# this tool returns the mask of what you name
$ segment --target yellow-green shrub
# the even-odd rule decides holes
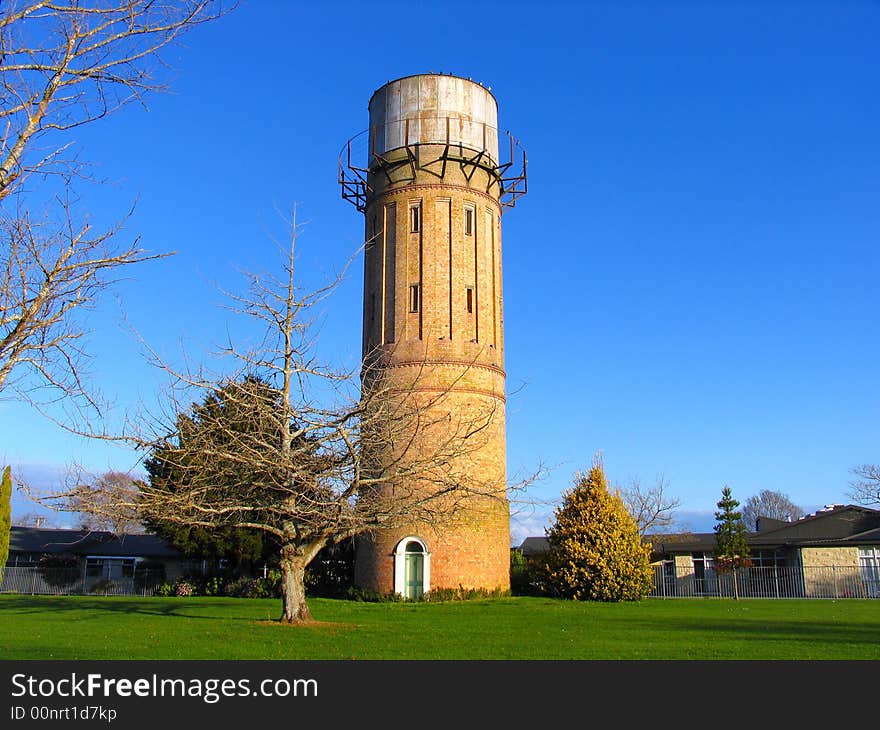
[[[609,493],[602,464],[597,460],[586,475],[578,474],[573,487],[563,494],[563,501],[556,511],[555,522],[547,534],[551,548],[545,566],[547,584],[555,595],[578,600],[616,601],[641,599],[651,591],[652,573],[650,565],[650,547],[642,543],[637,526],[618,495]]]

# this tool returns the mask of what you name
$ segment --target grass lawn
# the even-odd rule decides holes
[[[582,603],[526,597],[446,603],[364,603],[324,599],[309,600],[317,625],[291,628],[273,623],[280,612],[280,600],[217,598],[54,597],[0,594],[0,658],[5,659],[286,659],[573,659],[577,660],[620,659],[776,659],[781,660],[880,659],[880,600],[748,600],[702,599],[652,600],[620,604]]]

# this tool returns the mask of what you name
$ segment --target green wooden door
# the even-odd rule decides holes
[[[413,553],[407,552],[405,558],[405,598],[416,598],[422,595],[424,591],[423,577],[424,569],[424,555],[420,553]]]

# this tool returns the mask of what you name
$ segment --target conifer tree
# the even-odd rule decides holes
[[[731,488],[726,485],[722,490],[722,498],[717,504],[718,509],[715,513],[716,523],[715,528],[716,540],[715,563],[716,569],[722,572],[733,571],[734,595],[735,599],[739,598],[737,570],[752,564],[749,557],[750,551],[746,538],[747,529],[742,516],[742,512],[738,510],[739,502],[733,498]]]
[[[555,523],[547,532],[550,548],[546,568],[547,583],[556,595],[578,600],[620,601],[642,599],[652,589],[652,576],[649,559],[650,547],[641,540],[637,524],[628,512],[619,495],[609,493],[602,463],[597,457],[587,475],[577,474],[573,487],[563,495],[563,501],[556,511]]]
[[[6,465],[0,481],[0,582],[2,582],[3,574],[5,565],[8,558],[11,526],[11,498],[12,490],[11,467]]]

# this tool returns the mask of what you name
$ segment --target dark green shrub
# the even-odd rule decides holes
[[[225,595],[246,598],[281,598],[281,575],[279,570],[273,570],[268,572],[266,577],[251,578],[247,577],[240,577],[230,581],[225,586]]]
[[[183,577],[179,577],[173,582],[165,582],[158,585],[154,591],[154,595],[164,597],[170,597],[174,596],[181,597],[185,597],[195,595],[195,590],[191,582]]]
[[[163,597],[168,597],[176,595],[175,590],[175,584],[172,582],[164,582],[156,586],[153,595]]]
[[[97,595],[115,595],[117,591],[117,587],[116,583],[109,579],[104,578],[98,581],[91,587],[90,592]]]
[[[225,595],[225,586],[228,581],[227,578],[220,576],[211,576],[213,577],[206,578],[198,588],[198,595],[213,596],[220,596]]]
[[[355,587],[350,587],[346,592],[346,597],[350,600],[361,602],[379,603],[390,602],[401,602],[405,600],[400,594],[392,592],[386,593],[376,591],[372,591]]]
[[[439,588],[433,589],[423,594],[417,599],[407,599],[425,602],[441,602],[474,600],[505,597],[510,595],[509,591],[498,589],[491,590],[482,588],[465,588],[461,586],[457,588]]]
[[[511,594],[517,596],[536,596],[547,595],[544,588],[543,571],[540,561],[524,556],[519,550],[511,550],[511,573],[510,578]]]
[[[343,598],[353,586],[354,560],[354,542],[350,540],[342,543],[325,546],[310,564],[306,570],[304,582],[308,595],[332,598]]]
[[[39,561],[39,571],[42,578],[49,586],[60,589],[65,589],[77,582],[82,577],[82,570],[80,562],[76,556],[68,554],[44,554]]]
[[[282,594],[281,575],[280,570],[270,570],[266,577],[260,577],[253,580],[252,587],[252,595],[249,597],[266,598],[280,598]]]
[[[480,588],[465,588],[460,586],[456,588],[436,588],[421,595],[417,598],[406,598],[395,592],[380,592],[367,590],[354,587],[349,589],[344,596],[349,600],[376,603],[417,602],[437,602],[458,601],[505,597],[510,595],[509,591],[499,589],[491,590]]]
[[[246,597],[251,581],[251,579],[245,576],[241,576],[228,581],[227,582],[224,587],[224,594],[233,597]]]
[[[164,563],[160,561],[150,560],[146,560],[136,563],[133,578],[134,587],[141,592],[148,592],[155,591],[162,584],[166,581],[166,567]]]
[[[206,576],[196,573],[185,573],[176,579],[175,584],[178,585],[185,582],[189,587],[187,595],[205,595]]]

